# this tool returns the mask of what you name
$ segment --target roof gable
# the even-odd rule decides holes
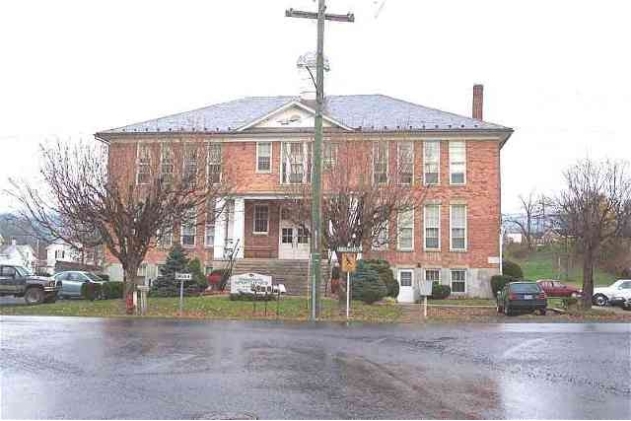
[[[274,129],[313,128],[315,121],[315,110],[304,104],[295,100],[253,121],[236,130],[239,131],[245,131],[249,129]],[[353,129],[348,127],[328,116],[323,115],[323,127],[336,127],[351,131]]]

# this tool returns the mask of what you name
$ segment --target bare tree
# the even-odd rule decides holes
[[[534,239],[536,235],[541,229],[541,223],[546,223],[546,203],[543,197],[537,197],[533,190],[527,196],[519,195],[522,213],[518,215],[507,216],[507,222],[518,227],[526,242],[528,250],[532,251],[534,247]]]
[[[414,153],[414,142],[403,140],[398,142],[382,140],[368,141],[351,137],[340,137],[335,140],[326,139],[324,143],[323,163],[322,242],[324,248],[335,250],[342,246],[362,246],[364,250],[381,247],[389,242],[391,222],[395,224],[398,217],[404,217],[422,204],[427,190],[420,182],[413,179]],[[310,231],[311,199],[311,187],[299,161],[305,161],[302,157],[292,153],[290,144],[285,144],[282,159],[286,160],[284,169],[288,174],[286,186],[289,214],[292,221]],[[341,262],[341,256],[336,251],[337,259]],[[310,166],[307,159],[307,175]]]
[[[553,201],[556,229],[563,234],[572,237],[582,251],[583,265],[583,298],[586,309],[591,307],[593,291],[593,275],[596,258],[603,244],[613,238],[629,235],[631,224],[631,175],[628,161],[616,161],[597,162],[587,159],[579,162],[564,173],[566,187]]]
[[[43,179],[44,190],[38,190],[28,184],[11,180],[13,188],[10,192],[22,206],[19,214],[34,226],[38,226],[50,237],[72,244],[80,243],[85,247],[93,247],[102,242],[110,253],[121,263],[124,272],[125,292],[128,313],[133,311],[130,298],[133,293],[138,269],[149,249],[160,235],[171,232],[174,223],[185,224],[197,223],[200,217],[221,212],[222,208],[214,203],[223,203],[230,191],[230,183],[215,176],[210,164],[204,165],[215,151],[212,144],[196,143],[178,144],[177,148],[169,144],[139,143],[109,152],[98,146],[81,142],[73,146],[59,142],[52,147],[41,147],[43,162],[40,172]],[[176,158],[180,158],[182,173],[174,172]]]

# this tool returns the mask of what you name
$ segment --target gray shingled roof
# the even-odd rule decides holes
[[[325,115],[353,129],[388,131],[408,129],[423,130],[511,130],[506,127],[427,107],[383,95],[336,95],[326,97],[324,111]],[[273,96],[271,97],[247,97],[139,123],[104,131],[101,133],[166,132],[230,132],[256,120],[293,101],[301,101],[297,96]]]

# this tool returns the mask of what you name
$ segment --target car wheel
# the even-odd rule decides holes
[[[504,314],[507,316],[511,316],[512,314],[511,310],[505,305],[503,308]]]
[[[44,291],[36,287],[32,287],[27,289],[24,296],[25,300],[28,305],[40,304],[44,301],[45,297]]]
[[[604,306],[606,305],[608,301],[607,297],[601,294],[598,294],[594,296],[592,300],[594,305],[600,306]]]
[[[503,307],[498,304],[500,303],[497,303],[496,306],[497,313],[500,314],[503,312]]]

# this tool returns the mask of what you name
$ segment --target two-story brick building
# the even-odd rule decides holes
[[[228,254],[234,251],[237,257],[236,270],[269,273],[278,277],[297,277],[302,286],[292,288],[297,293],[307,293],[308,234],[287,215],[287,183],[309,183],[314,119],[313,92],[304,92],[298,96],[249,97],[97,133],[96,138],[108,145],[110,163],[117,162],[141,180],[143,168],[153,161],[166,174],[190,171],[190,166],[197,164],[188,158],[187,147],[204,143],[207,151],[204,171],[208,179],[216,181],[227,176],[235,185],[222,216],[174,227],[173,232],[158,241],[148,254],[138,276],[155,278],[172,244],[179,242],[209,268],[222,266]],[[385,183],[399,161],[401,149],[411,153],[410,189],[431,185],[423,205],[407,218],[399,218],[391,223],[388,243],[377,250],[367,250],[365,256],[386,258],[390,262],[401,287],[400,301],[414,301],[418,279],[431,279],[450,285],[455,295],[490,296],[489,278],[499,270],[500,194],[500,150],[512,133],[512,129],[482,121],[482,85],[475,85],[473,95],[473,116],[467,117],[426,107],[383,95],[332,95],[325,98],[324,114],[325,142],[324,159],[335,159],[335,153],[325,146],[350,139],[373,154],[371,172],[383,172]],[[111,259],[108,271],[113,279],[122,278],[121,266]]]

